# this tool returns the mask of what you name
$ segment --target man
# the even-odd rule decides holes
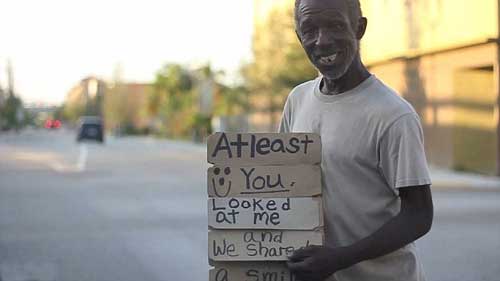
[[[430,188],[430,180],[423,145],[422,131],[418,115],[410,105],[374,76],[370,74],[361,61],[359,53],[359,40],[363,37],[367,24],[367,19],[362,17],[359,0],[296,0],[295,15],[297,35],[309,59],[321,74],[317,79],[301,84],[290,93],[286,103],[279,132],[314,132],[321,135],[323,155],[322,163],[325,228],[325,245],[307,247],[297,251],[289,258],[288,267],[302,281],[330,280],[345,281],[378,281],[387,280],[422,281],[424,277],[413,241],[427,233],[432,225],[433,209]]]

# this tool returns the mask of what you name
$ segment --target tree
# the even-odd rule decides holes
[[[269,129],[274,130],[278,122],[279,114],[282,109],[285,98],[293,87],[307,80],[312,79],[317,76],[317,72],[309,62],[298,41],[294,29],[293,6],[293,0],[285,9],[280,6],[271,9],[266,18],[260,23],[256,23],[253,40],[253,53],[254,61],[242,67],[241,71],[244,78],[246,87],[252,95],[251,100],[252,109],[257,112],[267,112],[269,115],[270,125]],[[267,99],[266,106],[257,106],[263,99]]]
[[[243,86],[235,86],[233,87],[222,84],[218,84],[217,90],[217,94],[219,97],[218,101],[216,104],[215,112],[219,115],[230,116],[240,115],[248,112],[249,108],[248,97],[248,90]]]
[[[194,98],[193,89],[194,80],[190,72],[179,64],[165,64],[156,74],[153,89],[149,96],[148,109],[150,114],[157,117],[156,129],[160,134],[172,137],[186,137],[190,135],[196,109],[193,102]]]
[[[25,114],[22,102],[22,100],[11,93],[7,98],[4,104],[0,109],[1,121],[3,119],[2,130],[8,130],[13,129],[17,130],[21,128],[23,124]]]

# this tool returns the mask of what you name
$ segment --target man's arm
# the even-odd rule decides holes
[[[337,271],[351,266],[359,262],[379,257],[390,253],[416,240],[427,233],[431,228],[433,217],[433,206],[431,193],[429,185],[424,186],[404,187],[399,189],[401,202],[401,208],[400,213],[390,220],[374,233],[367,237],[349,246],[343,247],[333,248],[322,246],[314,246],[303,248],[294,252],[294,254],[289,258],[288,266],[292,272],[296,274],[299,280],[305,280],[310,281],[323,280]]]

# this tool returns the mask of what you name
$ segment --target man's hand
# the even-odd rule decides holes
[[[300,281],[322,281],[336,272],[362,261],[376,258],[390,253],[416,240],[428,232],[431,228],[433,217],[433,208],[431,192],[429,185],[419,186],[400,188],[401,209],[398,215],[392,218],[379,229],[369,236],[364,238],[349,246],[333,248],[324,246],[311,246],[297,250],[289,259],[288,266],[291,271],[297,276]]]
[[[347,267],[351,264],[346,260],[344,248],[332,248],[324,246],[309,246],[295,251],[287,263],[288,267],[293,274],[295,274],[299,281],[322,281],[324,280],[337,271]]]

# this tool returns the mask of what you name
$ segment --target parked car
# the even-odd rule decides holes
[[[79,122],[78,129],[77,141],[80,142],[86,140],[91,140],[96,141],[102,143],[104,142],[104,132],[103,123],[101,118],[97,116],[85,116],[80,118]]]

